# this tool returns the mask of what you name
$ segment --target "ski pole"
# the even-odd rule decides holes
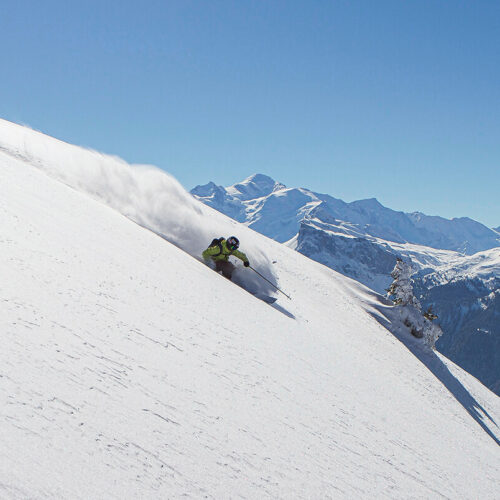
[[[284,295],[289,299],[291,300],[291,297],[284,292],[275,285],[269,280],[260,273],[257,270],[250,266],[247,266],[251,269],[263,279],[273,286],[273,287]]]

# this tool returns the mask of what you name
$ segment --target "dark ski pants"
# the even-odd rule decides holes
[[[231,280],[232,274],[235,268],[235,267],[231,262],[227,261],[219,260],[220,261],[215,261],[215,268],[216,272],[222,272],[223,276]]]

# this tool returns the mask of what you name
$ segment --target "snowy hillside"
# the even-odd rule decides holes
[[[344,498],[496,498],[498,493],[500,400],[468,374],[439,354],[425,349],[391,318],[393,309],[365,287],[233,221],[192,199],[170,176],[151,168],[130,166],[118,160],[72,146],[0,120],[0,274],[0,313],[2,344],[0,358],[0,497],[5,498]],[[237,233],[252,263],[292,295],[270,306],[215,273],[196,258],[213,235]],[[259,286],[248,269],[238,269],[239,282],[250,288]]]
[[[390,274],[398,257],[408,260],[419,273],[417,285],[423,303],[434,307],[445,332],[436,347],[500,395],[500,332],[489,326],[497,321],[498,307],[496,300],[483,299],[491,292],[490,281],[500,279],[500,270],[494,266],[488,267],[488,273],[476,274],[473,280],[476,255],[481,256],[477,251],[499,248],[500,240],[497,232],[467,218],[448,220],[417,213],[396,212],[382,206],[376,199],[364,200],[349,203],[301,188],[288,188],[266,176],[258,174],[237,185],[224,188],[211,183],[191,190],[195,197],[265,235],[284,242],[291,248],[383,294],[392,280]],[[456,276],[459,271],[462,277],[459,283],[448,286],[441,281],[438,288],[433,284],[436,276]],[[489,332],[487,339],[476,333],[484,330]],[[455,269],[450,275],[445,269]],[[428,281],[425,275],[432,275]]]

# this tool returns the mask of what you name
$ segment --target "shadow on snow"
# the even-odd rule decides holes
[[[489,419],[490,425],[499,428],[495,421],[484,408],[470,393],[464,386],[450,371],[446,365],[433,350],[429,349],[420,342],[413,338],[407,329],[402,329],[400,324],[391,320],[388,307],[393,304],[380,296],[375,296],[380,305],[375,307],[376,313],[372,311],[370,314],[389,331],[423,364],[427,367],[430,371],[448,390],[469,414],[481,427],[496,444],[500,446],[500,441],[487,424]]]

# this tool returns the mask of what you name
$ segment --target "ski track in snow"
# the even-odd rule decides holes
[[[31,166],[0,152],[0,276],[0,316],[2,348],[0,354],[0,498],[497,498],[500,466],[498,447],[432,372],[368,313],[377,308],[372,294],[361,286],[257,234],[245,233],[253,249],[265,245],[280,284],[294,299],[279,298],[280,310],[261,302],[167,242],[100,203],[52,179]],[[499,399],[446,359],[442,360],[496,422],[500,421]],[[485,425],[498,436],[498,426],[485,418]]]

